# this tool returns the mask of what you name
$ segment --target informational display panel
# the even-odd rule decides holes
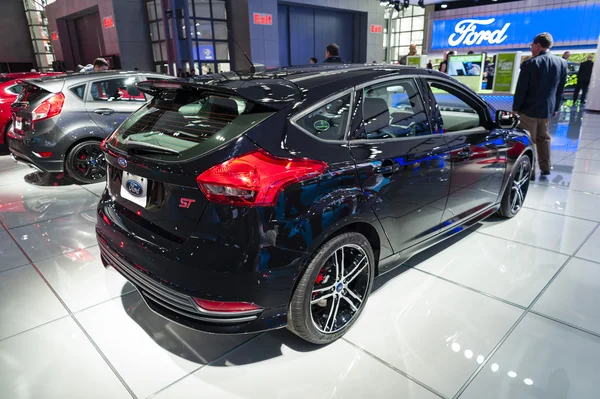
[[[518,76],[518,68],[515,74],[515,66],[517,58],[517,53],[502,53],[504,54],[497,54],[494,75],[493,92],[512,92],[514,84]]]
[[[475,54],[471,55],[461,55],[448,57],[448,69],[447,71],[448,75],[454,77],[475,91],[479,92],[481,89],[481,85],[484,69],[484,58],[483,54]]]

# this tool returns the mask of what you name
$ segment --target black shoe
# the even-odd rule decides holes
[[[547,176],[551,174],[551,172],[549,171],[542,171],[541,174],[541,176]]]

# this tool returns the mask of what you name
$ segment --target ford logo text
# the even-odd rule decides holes
[[[126,183],[126,188],[130,194],[136,197],[140,197],[144,194],[142,185],[138,182],[134,180],[128,180]]]
[[[450,46],[455,47],[463,44],[467,46],[480,45],[485,42],[488,44],[500,44],[506,40],[508,36],[505,34],[511,25],[509,22],[505,24],[502,29],[492,31],[488,30],[483,30],[477,31],[478,26],[485,26],[493,24],[495,22],[495,18],[485,19],[486,20],[466,19],[458,22],[455,27],[455,33],[451,34],[448,40]]]

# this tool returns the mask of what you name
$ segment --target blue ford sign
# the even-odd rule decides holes
[[[468,48],[526,49],[536,35],[543,32],[549,32],[554,36],[555,46],[567,46],[571,47],[596,45],[600,34],[600,4],[590,4],[590,5],[548,9],[542,10],[532,10],[528,13],[511,13],[444,20],[437,19],[433,21],[432,37],[430,51]]]

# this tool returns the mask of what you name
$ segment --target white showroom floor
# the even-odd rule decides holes
[[[0,157],[0,398],[159,398],[432,398],[505,399],[600,398],[600,223],[600,116],[564,111],[553,125],[553,172],[546,180],[539,177],[531,186],[523,211],[511,221],[491,219],[409,261],[406,265],[378,279],[372,296],[358,324],[342,339],[326,347],[315,347],[304,343],[286,330],[243,336],[214,336],[180,327],[152,313],[134,289],[116,271],[102,267],[94,232],[94,209],[103,186],[52,185],[52,180],[34,186],[23,179],[31,180],[31,169],[15,165],[6,154]]]

